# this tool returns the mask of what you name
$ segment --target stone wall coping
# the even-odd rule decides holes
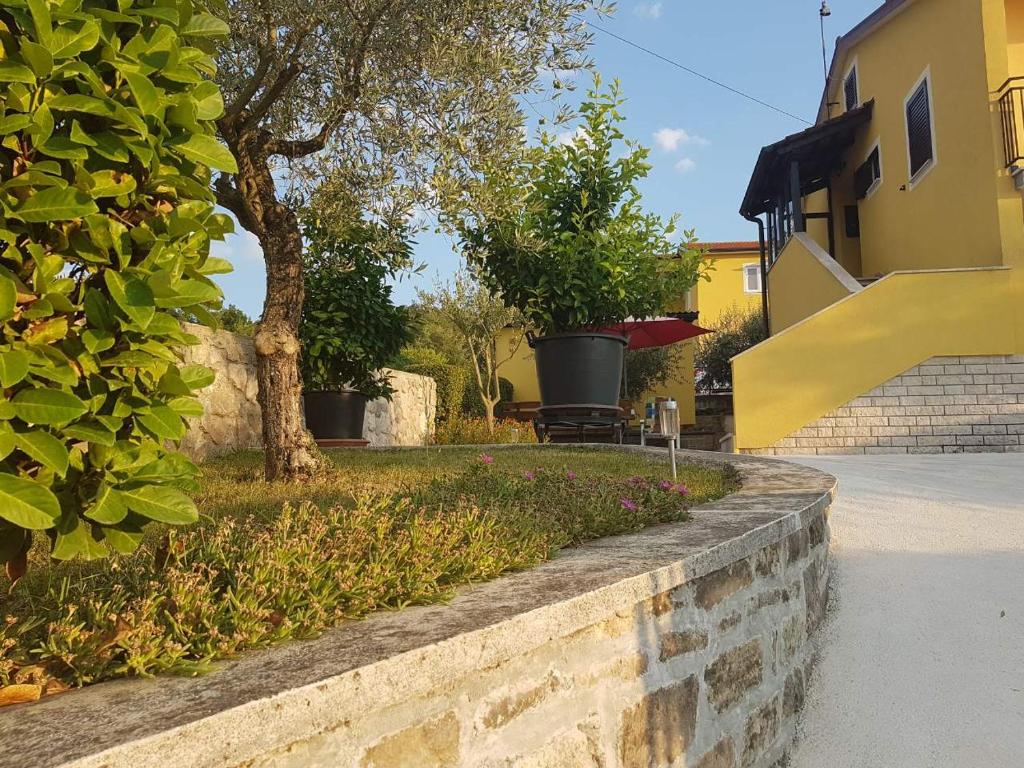
[[[736,562],[804,528],[829,507],[837,486],[834,478],[811,468],[764,457],[679,451],[681,461],[735,467],[743,486],[736,493],[693,509],[690,522],[654,526],[637,533],[597,540],[563,552],[535,568],[460,590],[449,604],[409,608],[347,623],[314,640],[293,642],[218,664],[214,673],[195,678],[169,677],[112,681],[0,712],[0,766],[98,768],[161,765],[173,754],[175,765],[238,766],[281,747],[283,733],[291,744],[311,737],[388,701],[409,700],[419,692],[449,685],[472,668],[491,668],[685,583]],[[658,449],[625,447],[616,449],[666,455]]]

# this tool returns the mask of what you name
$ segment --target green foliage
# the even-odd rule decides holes
[[[680,376],[678,369],[682,359],[682,348],[677,344],[663,347],[631,350],[626,350],[624,362],[626,370],[626,398],[632,401],[639,400],[644,394],[672,381],[674,376]]]
[[[728,492],[730,480],[722,471],[682,465],[679,477],[691,487],[689,497],[658,485],[668,468],[639,457],[593,451],[494,449],[492,464],[483,463],[478,449],[445,451],[363,452],[333,455],[342,465],[310,485],[257,483],[257,455],[227,459],[208,467],[204,509],[213,516],[195,528],[150,538],[131,556],[93,564],[42,564],[17,586],[6,621],[0,622],[0,685],[18,683],[44,685],[47,691],[113,678],[170,672],[193,674],[207,670],[211,661],[294,638],[308,638],[333,625],[377,611],[446,600],[457,586],[532,566],[562,547],[595,537],[632,531],[654,523],[686,519],[686,507]],[[279,506],[286,498],[310,498],[314,503]]]
[[[253,336],[255,332],[256,322],[247,316],[244,311],[230,303],[227,307],[216,309],[208,309],[202,317],[189,313],[176,313],[181,319],[189,322],[207,325],[219,329],[245,336]]]
[[[547,133],[541,134],[539,146],[525,149],[519,163],[490,168],[477,197],[491,206],[456,222],[468,259],[480,270],[483,281],[509,305],[520,309],[528,324],[545,334],[608,326],[629,317],[653,317],[693,286],[706,269],[701,252],[692,247],[694,233],[686,231],[684,244],[676,245],[669,240],[676,223],[642,211],[638,182],[648,174],[647,150],[624,138],[619,109],[623,102],[616,84],[604,93],[595,77],[595,86],[579,110],[584,120],[573,141],[565,142]]]
[[[212,381],[212,372],[197,366],[182,366],[174,348],[198,341],[181,330],[174,311],[202,314],[221,297],[210,276],[231,269],[224,260],[209,257],[209,243],[231,230],[231,219],[215,212],[209,187],[212,170],[235,171],[235,159],[211,134],[222,105],[217,87],[208,79],[215,72],[210,37],[227,29],[190,0],[121,2],[115,8],[96,0],[6,0],[0,15],[0,384],[6,392],[0,407],[0,559],[9,561],[8,572],[19,577],[32,530],[46,530],[54,559],[99,558],[109,550],[132,551],[150,520],[179,524],[195,522],[198,510],[183,492],[193,487],[194,465],[166,447],[185,435],[184,418],[202,413],[194,393]]]
[[[734,305],[721,314],[713,333],[702,336],[698,341],[695,359],[695,366],[697,373],[696,384],[698,391],[705,392],[732,390],[732,372],[731,359],[742,352],[767,338],[761,311],[744,311]]]
[[[532,424],[511,419],[496,419],[492,431],[485,418],[463,414],[440,423],[436,427],[432,442],[438,445],[520,444],[532,444],[538,441]]]
[[[440,424],[459,417],[468,404],[469,398],[476,398],[480,412],[483,407],[475,390],[471,384],[472,372],[466,362],[452,362],[441,352],[434,348],[416,345],[407,347],[403,350],[399,359],[398,367],[409,372],[428,376],[434,379],[437,389],[436,422]]]
[[[411,245],[404,232],[391,232],[364,221],[355,221],[340,234],[309,213],[304,220],[304,234],[307,244],[304,260],[305,297],[299,334],[303,349],[301,364],[304,385],[307,390],[333,391],[350,388],[357,390],[370,399],[381,397],[390,398],[393,393],[388,376],[379,370],[395,357],[412,336],[408,309],[393,304],[388,280],[400,266],[410,262]]]

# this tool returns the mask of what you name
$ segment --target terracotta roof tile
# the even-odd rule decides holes
[[[695,244],[697,248],[701,248],[713,253],[720,252],[759,250],[759,241],[718,241],[716,242],[704,242]]]

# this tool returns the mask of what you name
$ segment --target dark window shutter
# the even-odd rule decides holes
[[[854,109],[857,105],[858,101],[857,71],[854,67],[850,72],[844,84],[845,98],[845,106],[847,111]]]
[[[855,204],[850,206],[844,206],[844,213],[845,233],[847,238],[859,238],[860,234],[859,223],[859,210]]]
[[[906,108],[907,134],[910,159],[910,173],[912,177],[931,160],[933,156],[929,101],[928,96],[928,81],[925,80],[907,103]]]
[[[878,148],[876,147],[872,152],[864,163],[857,168],[854,174],[854,186],[857,199],[863,199],[874,182],[880,178],[880,165]]]

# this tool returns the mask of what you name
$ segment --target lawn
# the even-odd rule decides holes
[[[182,529],[154,529],[134,554],[104,561],[61,563],[48,561],[42,541],[35,547],[28,575],[0,602],[0,685],[16,683],[42,686],[40,692],[53,692],[110,678],[166,672],[193,674],[206,670],[212,661],[289,639],[314,636],[328,627],[378,611],[447,600],[458,586],[538,564],[566,546],[659,523],[686,520],[688,507],[730,493],[737,484],[731,471],[700,466],[681,465],[678,482],[670,481],[667,464],[644,455],[588,448],[518,447],[487,449],[461,447],[417,450],[329,452],[333,467],[315,482],[265,484],[260,479],[260,454],[244,453],[205,463],[197,499],[203,516],[198,525]]]

